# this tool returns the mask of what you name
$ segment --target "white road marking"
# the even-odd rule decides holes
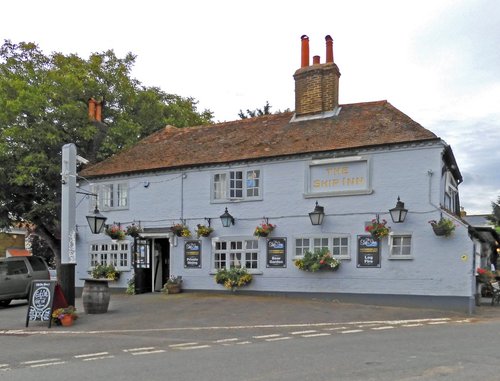
[[[344,330],[348,328],[344,326],[340,326],[342,327],[325,328],[323,329],[326,330],[332,331],[337,330]]]
[[[169,347],[174,348],[176,348],[186,346],[191,346],[199,344],[196,342],[189,342],[191,343],[187,343],[175,344],[169,345]]]
[[[152,354],[161,353],[165,352],[165,350],[159,349],[157,350],[144,351],[138,352],[133,352],[130,354],[135,355],[145,355]]]
[[[403,327],[419,327],[424,325],[425,324],[417,323],[415,324],[406,324],[400,325]]]
[[[271,338],[265,339],[265,341],[272,342],[272,341],[276,341],[292,339],[292,337],[274,337],[276,338]]]
[[[239,345],[243,345],[250,344],[253,342],[247,341],[240,341],[242,342],[237,342],[234,344]]]
[[[48,362],[60,361],[60,359],[58,358],[48,358],[50,359],[33,360],[29,361],[21,362],[22,365],[28,365],[41,363]]]
[[[292,335],[300,335],[304,334],[313,333],[317,332],[317,330],[307,330],[305,331],[299,331],[291,332]]]
[[[351,330],[341,331],[342,334],[346,334],[357,333],[362,332],[365,330],[361,330],[357,329],[359,330]]]
[[[79,355],[75,355],[74,358],[84,358],[100,356],[107,355],[110,353],[108,352],[98,352],[100,353],[85,354]]]
[[[82,361],[92,361],[101,360],[113,358],[116,356],[110,355],[108,356],[103,356],[87,358],[82,359]]]
[[[156,332],[200,331],[231,330],[254,329],[283,328],[317,328],[330,329],[327,327],[335,327],[339,326],[369,324],[394,325],[417,323],[425,323],[445,321],[452,322],[452,318],[430,318],[426,319],[391,320],[383,321],[358,321],[338,323],[326,322],[328,323],[308,323],[264,325],[219,326],[201,327],[160,328],[144,329],[106,330],[82,331],[45,330],[43,331],[17,330],[9,330],[3,334],[14,334],[67,335],[97,335],[117,333],[133,333]]]
[[[238,338],[226,338],[228,339],[223,339],[215,340],[214,343],[220,343],[231,342],[241,340]]]
[[[176,349],[183,350],[187,350],[202,349],[209,348],[212,346],[208,345],[198,345],[200,346],[184,347],[179,347]]]
[[[281,334],[270,334],[268,335],[263,335],[257,336],[253,336],[254,339],[263,339],[277,337],[281,336]]]
[[[314,337],[327,336],[331,336],[331,334],[329,333],[318,333],[314,334],[309,334],[301,335],[302,337],[307,338]]]
[[[442,324],[446,324],[450,323],[446,321],[441,321],[439,322],[430,322],[426,324],[430,325],[434,325]]]
[[[59,365],[64,364],[67,362],[65,361],[58,361],[60,362],[55,362],[43,363],[30,365],[31,368],[45,367],[48,366]]]
[[[393,329],[396,327],[392,326],[383,326],[379,327],[374,327],[370,329],[372,330],[386,330]]]
[[[143,351],[145,351],[155,349],[155,347],[141,347],[139,348],[133,348],[122,350],[125,352]]]

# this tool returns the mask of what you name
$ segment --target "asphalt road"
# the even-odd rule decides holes
[[[73,327],[50,328],[38,323],[24,329],[25,304],[0,310],[0,380],[85,379],[136,380],[145,377],[149,380],[325,380],[438,380],[500,379],[500,366],[497,355],[500,332],[500,307],[485,307],[478,316],[467,316],[439,311],[388,309],[371,306],[342,305],[328,301],[254,297],[187,295],[171,298],[153,294],[128,298],[114,296],[114,304],[108,314],[82,316]],[[155,305],[163,313],[153,322],[150,314]],[[143,324],[136,324],[142,319],[148,320]],[[108,319],[116,322],[110,325]]]

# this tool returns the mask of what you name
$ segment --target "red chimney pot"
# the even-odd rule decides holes
[[[328,34],[325,38],[326,42],[326,62],[328,63],[332,63],[334,62],[333,53],[333,40],[331,36],[329,35]]]
[[[309,39],[307,35],[302,35],[301,38],[301,67],[308,67],[309,65]]]
[[[313,57],[313,65],[321,64],[320,63],[320,56],[316,55],[314,56]]]

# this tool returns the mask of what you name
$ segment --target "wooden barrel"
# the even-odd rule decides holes
[[[108,285],[108,280],[102,279],[85,279],[82,295],[84,311],[89,314],[94,314],[107,313],[110,299],[110,291]]]

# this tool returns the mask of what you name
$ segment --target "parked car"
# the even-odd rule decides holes
[[[0,306],[7,306],[14,299],[29,299],[31,282],[34,280],[50,280],[49,268],[43,258],[32,256],[20,256],[14,257],[0,258]]]

